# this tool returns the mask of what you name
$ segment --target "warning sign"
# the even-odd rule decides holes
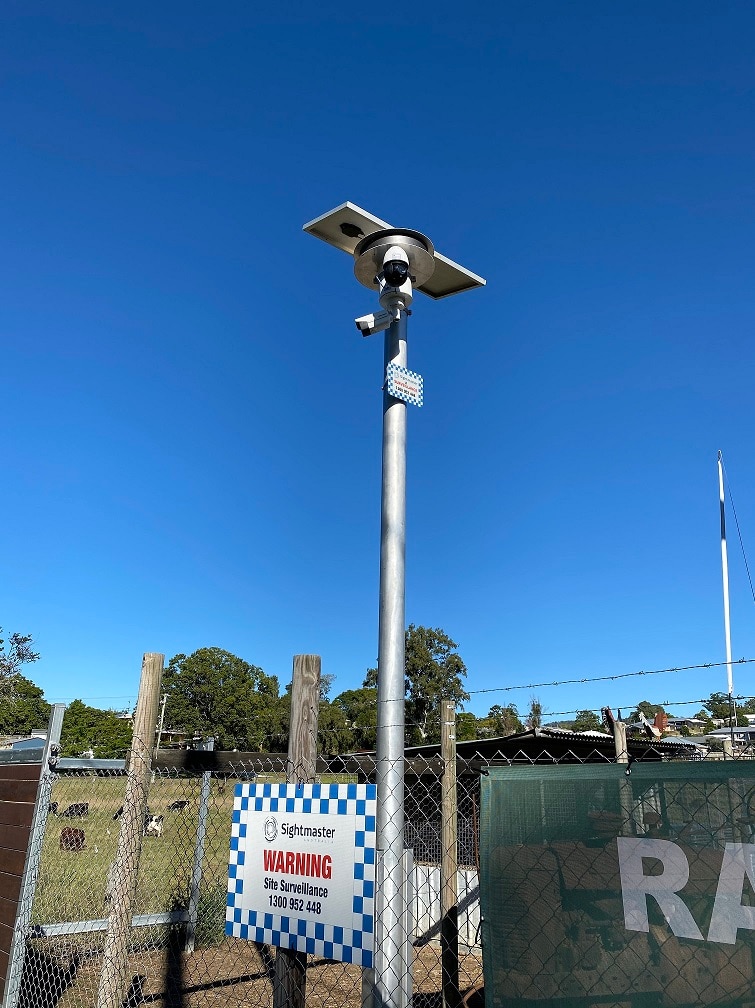
[[[327,785],[241,784],[236,788],[233,814],[226,922],[226,934],[369,967],[373,966],[375,845],[375,786],[362,784]]]
[[[399,365],[392,363],[387,365],[386,376],[386,389],[389,394],[408,403],[421,407],[423,403],[423,380],[422,376]]]

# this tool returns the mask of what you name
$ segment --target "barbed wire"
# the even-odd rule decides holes
[[[469,691],[469,696],[489,693],[540,688],[607,681],[614,681],[627,678],[701,669],[707,669],[726,665],[729,663],[723,661],[651,670],[643,670],[627,673],[619,673],[611,675],[560,680],[547,682],[533,683],[525,685],[492,687]],[[741,664],[755,662],[755,659],[739,658],[730,664]]]

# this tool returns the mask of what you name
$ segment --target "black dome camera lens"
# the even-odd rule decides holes
[[[394,260],[385,264],[384,269],[384,279],[389,286],[396,287],[400,287],[407,280],[409,273],[409,267],[407,263],[399,260]]]

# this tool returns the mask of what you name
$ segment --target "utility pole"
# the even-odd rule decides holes
[[[304,230],[354,257],[354,272],[358,281],[379,295],[381,310],[354,320],[363,337],[386,331],[382,376],[383,410],[378,666],[376,867],[378,883],[376,894],[374,1008],[407,1008],[410,988],[406,978],[410,974],[406,866],[404,851],[404,780],[406,453],[406,404],[423,405],[423,379],[407,369],[407,320],[415,289],[437,299],[485,285],[485,280],[436,252],[429,238],[417,231],[392,226],[349,202],[304,225]]]

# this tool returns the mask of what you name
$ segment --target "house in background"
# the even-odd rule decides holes
[[[678,733],[683,726],[687,727],[691,735],[701,735],[705,733],[706,723],[700,719],[692,717],[686,718],[668,716],[668,731],[672,733]]]

